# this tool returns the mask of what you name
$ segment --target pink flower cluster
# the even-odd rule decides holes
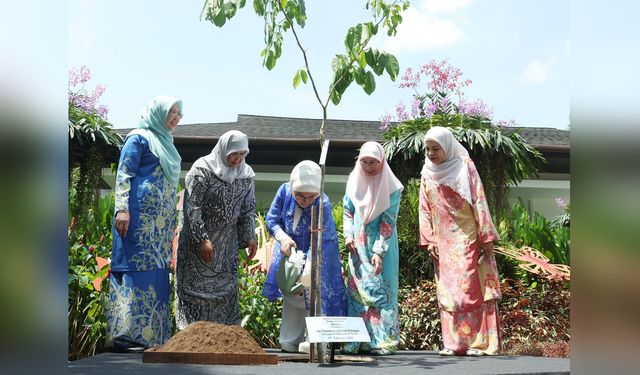
[[[472,81],[468,79],[461,81],[462,71],[448,64],[448,61],[445,59],[439,62],[432,60],[427,64],[422,66],[419,71],[414,73],[412,68],[407,68],[404,74],[401,78],[401,82],[398,87],[405,88],[412,88],[417,89],[421,81],[421,75],[425,75],[425,78],[430,79],[427,84],[427,88],[433,92],[441,92],[445,93],[461,91],[463,87],[471,85]]]
[[[493,117],[493,111],[481,100],[479,99],[473,102],[467,102],[463,100],[458,104],[458,113],[463,115],[474,116],[489,118]]]
[[[467,116],[480,117],[491,119],[494,111],[481,100],[467,101],[463,89],[473,83],[470,79],[463,79],[462,70],[449,64],[448,59],[439,61],[431,60],[428,64],[421,66],[419,70],[415,71],[411,68],[407,68],[401,78],[400,88],[407,88],[415,90],[414,97],[409,110],[401,101],[396,105],[395,114],[386,113],[380,117],[381,124],[380,129],[385,130],[394,122],[401,122],[413,119],[424,118],[430,118],[437,113],[454,113]],[[515,121],[511,120],[507,122],[498,122],[496,126],[507,126],[515,125]],[[452,102],[452,97],[458,98],[456,103]],[[423,94],[420,89],[426,89]]]
[[[557,197],[556,199],[555,197],[555,202],[557,207],[561,208],[565,208],[567,205],[566,201],[562,198],[561,197]]]
[[[84,85],[91,79],[91,71],[85,66],[83,66],[78,69],[74,68],[69,71],[69,105],[74,106],[90,114],[96,114],[106,122],[108,113],[108,108],[104,105],[99,105],[98,101],[104,93],[106,89],[106,86],[101,84],[96,85],[93,93],[89,93],[84,89]]]

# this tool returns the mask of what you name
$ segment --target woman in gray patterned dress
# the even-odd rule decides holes
[[[181,234],[177,257],[176,286],[176,322],[178,329],[182,329],[189,324],[200,320],[209,321],[230,325],[240,324],[241,318],[238,297],[237,271],[238,265],[238,250],[248,247],[250,260],[255,255],[257,248],[255,237],[255,174],[250,166],[244,160],[249,151],[248,144],[248,137],[240,131],[232,130],[222,135],[211,153],[195,162],[185,178],[184,223]]]

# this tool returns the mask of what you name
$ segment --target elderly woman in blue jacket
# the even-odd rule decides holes
[[[346,316],[346,298],[338,247],[338,239],[335,223],[332,216],[332,205],[327,195],[320,197],[321,169],[315,162],[306,160],[295,166],[291,174],[290,181],[281,185],[276,194],[266,218],[267,228],[276,239],[270,267],[262,294],[271,301],[283,297],[283,308],[279,339],[282,351],[291,352],[308,352],[309,345],[306,340],[305,319],[309,312],[309,290],[305,288],[297,288],[294,292],[287,286],[279,285],[277,275],[279,268],[284,265],[283,258],[289,257],[294,251],[301,251],[303,260],[311,257],[310,247],[311,208],[315,206],[317,212],[321,203],[323,207],[321,277],[321,310],[323,316]]]

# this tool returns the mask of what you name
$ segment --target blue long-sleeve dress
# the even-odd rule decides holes
[[[176,220],[176,195],[177,189],[165,176],[159,160],[150,150],[148,141],[143,135],[133,134],[126,139],[121,152],[117,173],[115,191],[115,213],[122,210],[130,212],[130,220],[127,235],[123,239],[113,227],[113,241],[109,293],[110,302],[107,311],[107,343],[117,347],[151,347],[161,345],[172,336],[172,328],[169,299],[169,268],[172,251],[172,242]]]
[[[332,213],[332,207],[329,198],[324,194],[322,201],[324,205],[323,210],[323,226],[321,283],[321,305],[322,313],[327,316],[346,316],[346,296],[338,248],[338,240],[336,228]],[[281,185],[265,218],[268,230],[273,235],[279,227],[296,243],[298,250],[305,252],[305,258],[311,256],[310,232],[311,222],[311,207],[315,205],[317,213],[319,209],[320,199],[316,200],[313,204],[303,209],[295,231],[293,229],[294,212],[298,206],[290,187],[290,182]],[[276,242],[273,249],[271,263],[263,290],[263,295],[272,301],[282,296],[276,281],[276,273],[282,257],[280,242]]]

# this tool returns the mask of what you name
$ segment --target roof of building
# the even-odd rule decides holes
[[[317,119],[265,116],[255,115],[239,114],[237,122],[185,124],[178,126],[173,133],[175,141],[198,141],[218,139],[226,131],[235,129],[243,132],[248,135],[251,141],[264,141],[270,143],[298,143],[317,142],[319,129],[323,120]],[[328,119],[325,128],[325,138],[330,139],[332,143],[359,144],[371,140],[381,141],[383,132],[378,121],[346,120]],[[561,151],[570,149],[570,131],[544,127],[505,127],[503,131],[508,132],[518,131],[523,138],[531,145],[539,149],[545,149]],[[125,135],[132,129],[115,129],[120,135]]]

